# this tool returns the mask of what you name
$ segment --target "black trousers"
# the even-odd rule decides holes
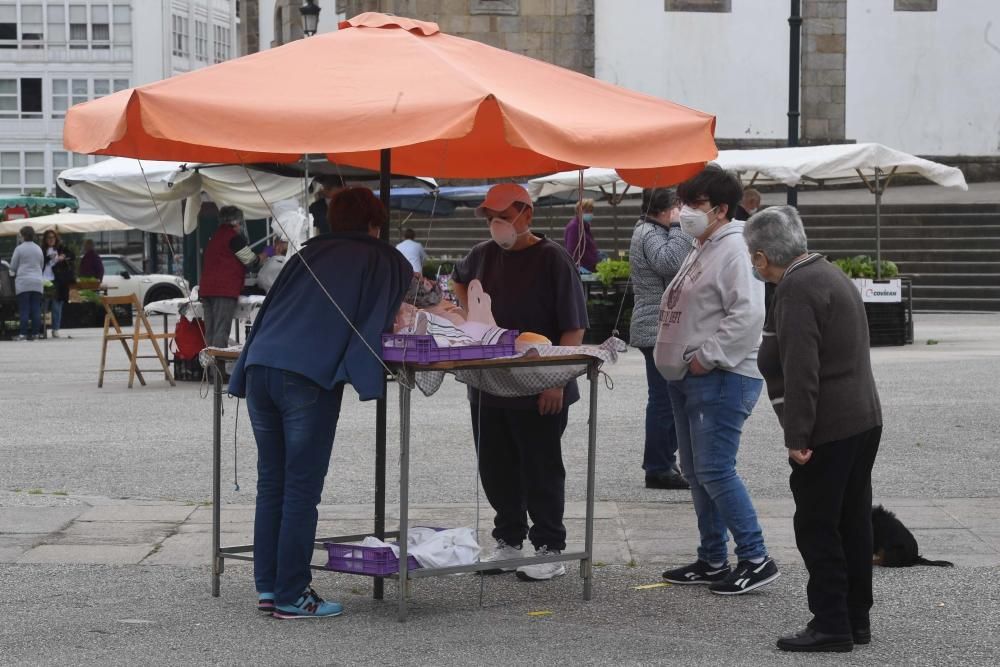
[[[544,546],[552,550],[565,550],[566,531],[563,521],[565,498],[565,472],[561,452],[561,438],[568,421],[568,405],[557,415],[540,415],[537,410],[495,407],[472,403],[471,410],[474,439],[479,455],[479,471],[485,494],[496,513],[492,537],[513,546],[519,546],[527,536],[536,549]],[[529,532],[528,516],[532,524]]]
[[[795,503],[794,528],[797,546],[803,558],[809,574],[807,589],[808,604],[813,616],[809,626],[821,632],[849,635],[852,627],[867,627],[872,603],[872,536],[871,513],[872,494],[871,473],[880,442],[882,426],[842,440],[831,442],[815,448],[811,459],[803,466],[789,460],[792,468],[790,484]]]

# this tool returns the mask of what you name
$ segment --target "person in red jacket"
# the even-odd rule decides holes
[[[240,231],[244,219],[243,212],[235,206],[224,206],[219,213],[219,226],[207,245],[203,258],[203,267],[199,290],[199,297],[203,305],[204,313],[206,344],[211,347],[228,347],[231,328],[238,298],[244,285],[245,274],[248,268],[254,268],[260,260],[249,246],[247,239]]]

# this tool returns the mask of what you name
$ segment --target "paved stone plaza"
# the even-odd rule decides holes
[[[336,574],[317,576],[319,592],[346,603],[344,618],[285,625],[256,615],[249,566],[228,562],[220,599],[210,598],[208,585],[211,407],[203,386],[188,382],[172,388],[150,372],[147,387],[126,388],[124,376],[113,376],[98,391],[99,330],[67,331],[73,338],[29,343],[0,342],[4,428],[0,436],[0,604],[0,663],[239,663],[266,660],[295,664],[365,662],[464,664],[506,662],[608,664],[765,664],[805,662],[774,650],[775,637],[806,622],[805,571],[795,550],[785,461],[776,419],[762,400],[746,426],[739,467],[755,499],[769,548],[785,575],[772,586],[736,599],[716,598],[700,588],[656,587],[663,565],[688,562],[697,540],[689,493],[645,490],[640,469],[644,384],[641,356],[631,352],[607,370],[615,388],[600,390],[595,596],[585,604],[575,564],[567,577],[533,586],[508,577],[447,577],[420,581],[413,585],[410,622],[396,624],[393,584],[384,603],[371,602],[369,579]],[[1000,469],[996,461],[996,433],[1000,415],[994,390],[1000,367],[1000,315],[917,314],[916,344],[901,348],[876,348],[872,354],[887,424],[874,475],[875,495],[911,527],[926,557],[954,561],[958,567],[877,570],[872,644],[845,657],[805,659],[812,664],[994,664],[1000,649]],[[414,525],[474,525],[476,514],[476,479],[464,387],[448,380],[437,396],[414,398],[411,515]],[[374,406],[346,399],[320,515],[320,533],[361,532],[371,524]],[[252,533],[255,453],[245,408],[232,401],[224,418],[223,544],[244,543]],[[565,440],[568,490],[567,522],[571,543],[582,542],[586,426],[583,406],[576,407]],[[396,517],[395,402],[390,400],[390,517]],[[483,498],[479,508],[483,539],[487,541],[491,512]]]

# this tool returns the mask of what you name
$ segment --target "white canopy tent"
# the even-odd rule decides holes
[[[109,216],[77,213],[59,213],[50,215],[9,221],[0,224],[0,237],[17,235],[20,229],[26,226],[31,226],[38,234],[50,230],[54,230],[61,235],[73,233],[92,233],[110,231],[126,231],[133,228]]]
[[[189,164],[173,162],[143,161],[127,158],[112,158],[87,167],[74,168],[61,172],[58,178],[59,185],[82,202],[132,226],[143,231],[181,236],[196,230],[202,192],[206,193],[219,205],[234,205],[243,210],[247,218],[265,218],[270,216],[269,204],[288,199],[304,200],[305,183],[303,178],[282,176],[241,166]]]
[[[895,175],[918,175],[945,187],[968,188],[961,170],[902,152],[877,143],[863,143],[769,149],[720,151],[714,162],[723,168],[738,173],[745,186],[782,184],[793,188],[801,184],[831,185],[862,182],[875,196],[876,230],[876,269],[880,278],[880,232],[881,196]],[[571,193],[580,189],[580,172],[569,171],[534,179],[529,182],[529,191],[533,198]],[[627,193],[628,184],[612,169],[591,168],[583,171],[583,189]]]

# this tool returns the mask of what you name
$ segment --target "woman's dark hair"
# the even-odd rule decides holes
[[[736,208],[742,197],[742,188],[736,176],[716,165],[709,163],[702,172],[679,185],[677,189],[677,195],[684,204],[691,204],[701,199],[707,198],[713,207],[727,205],[725,216],[727,220],[731,220]]]
[[[647,188],[642,191],[642,198],[641,213],[645,215],[656,216],[664,211],[668,210],[674,205],[675,193],[674,189],[664,188]]]
[[[343,190],[336,194],[330,203],[327,212],[327,217],[331,231],[342,232],[367,232],[373,227],[381,227],[385,219],[385,210],[378,198],[369,189],[362,187],[352,187]]]
[[[23,226],[19,231],[23,241],[30,242],[34,240],[35,236],[35,229],[30,226]]]
[[[59,248],[62,245],[60,235],[53,229],[49,229],[44,232],[42,236],[42,242],[43,247],[47,248],[47,238],[50,234],[54,238],[55,242],[53,247]]]

